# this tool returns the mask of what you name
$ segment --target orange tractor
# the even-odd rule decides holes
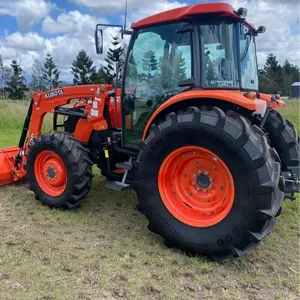
[[[270,233],[281,210],[283,198],[295,199],[295,192],[299,192],[299,149],[298,138],[292,124],[284,119],[275,109],[286,105],[278,95],[269,96],[258,92],[258,73],[255,42],[255,37],[266,30],[262,25],[257,29],[246,21],[246,9],[241,8],[236,11],[230,5],[222,3],[206,3],[173,9],[144,19],[132,25],[130,30],[121,27],[121,33],[132,35],[125,62],[117,65],[123,69],[122,88],[118,89],[108,85],[91,85],[61,88],[46,92],[33,93],[18,147],[0,149],[0,185],[8,184],[27,178],[30,188],[42,203],[51,207],[69,209],[79,206],[92,187],[92,165],[96,164],[107,179],[107,187],[117,191],[132,189],[136,192],[139,200],[138,208],[149,220],[148,229],[164,237],[166,245],[180,248],[190,253],[206,255],[213,259],[241,256],[256,246]],[[97,54],[103,52],[103,24],[98,24],[95,33]],[[43,116],[53,113],[53,132],[42,133]],[[58,124],[60,114],[65,116],[63,124]],[[75,105],[70,103],[72,99],[80,99]],[[119,86],[117,74],[115,87]]]

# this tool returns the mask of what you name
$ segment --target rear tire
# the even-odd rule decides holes
[[[88,152],[81,144],[81,143],[70,134],[63,132],[53,132],[48,134],[44,134],[35,141],[30,144],[29,149],[26,166],[28,174],[28,178],[31,190],[35,193],[35,197],[47,206],[55,208],[70,209],[78,207],[91,189],[93,176],[91,167],[92,163],[89,159]]]
[[[283,181],[280,175],[280,165],[276,160],[276,152],[269,147],[265,134],[255,125],[250,126],[241,115],[231,112],[225,113],[219,108],[203,108],[191,107],[184,113],[170,113],[163,122],[158,125],[153,125],[146,140],[140,144],[140,152],[134,165],[135,169],[135,181],[134,186],[139,199],[139,206],[149,221],[149,229],[163,237],[167,246],[174,246],[190,253],[206,255],[212,259],[223,259],[229,257],[237,257],[243,255],[256,246],[270,233],[275,223],[275,217],[280,209],[283,198]],[[196,146],[206,149],[219,157],[226,165],[233,176],[235,193],[233,204],[227,215],[213,225],[202,223],[191,225],[186,221],[179,220],[163,200],[160,188],[161,184],[158,180],[161,168],[169,155],[181,148],[189,146]],[[175,174],[180,168],[178,163],[168,174]],[[168,172],[164,172],[164,176],[167,176]],[[201,220],[201,212],[198,216]]]

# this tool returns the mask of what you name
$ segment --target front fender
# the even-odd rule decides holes
[[[148,121],[143,134],[143,140],[145,140],[148,131],[154,119],[164,110],[168,107],[172,105],[181,101],[185,101],[193,99],[199,99],[199,104],[201,104],[201,99],[209,99],[209,98],[227,102],[235,104],[248,110],[253,112],[258,111],[265,109],[265,100],[256,99],[252,100],[245,97],[243,92],[230,90],[192,90],[190,91],[183,92],[172,97],[161,105],[155,112]]]
[[[266,103],[267,101],[267,106],[269,106],[271,101],[271,97],[272,95],[260,93],[260,99],[265,101]],[[284,101],[280,100],[278,100],[278,103],[274,102],[273,101],[272,108],[274,109],[282,107],[286,107],[287,105]]]

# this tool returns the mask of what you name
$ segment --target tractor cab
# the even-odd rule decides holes
[[[137,148],[138,144],[142,138],[147,123],[156,110],[169,99],[187,90],[211,90],[258,91],[258,73],[255,43],[255,35],[265,31],[265,27],[261,27],[257,30],[245,20],[247,10],[243,8],[236,11],[228,4],[220,3],[209,3],[180,8],[158,14],[144,19],[132,25],[133,32],[123,31],[132,35],[126,58],[122,86],[122,105],[123,143],[125,147]],[[96,46],[98,54],[102,49],[102,30],[97,29],[96,34]]]

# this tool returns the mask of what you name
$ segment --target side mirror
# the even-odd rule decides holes
[[[257,30],[254,32],[257,34],[261,34],[266,32],[266,27],[264,26],[259,26]]]
[[[95,39],[96,53],[98,54],[102,54],[103,52],[103,33],[102,29],[96,28],[95,33]]]

